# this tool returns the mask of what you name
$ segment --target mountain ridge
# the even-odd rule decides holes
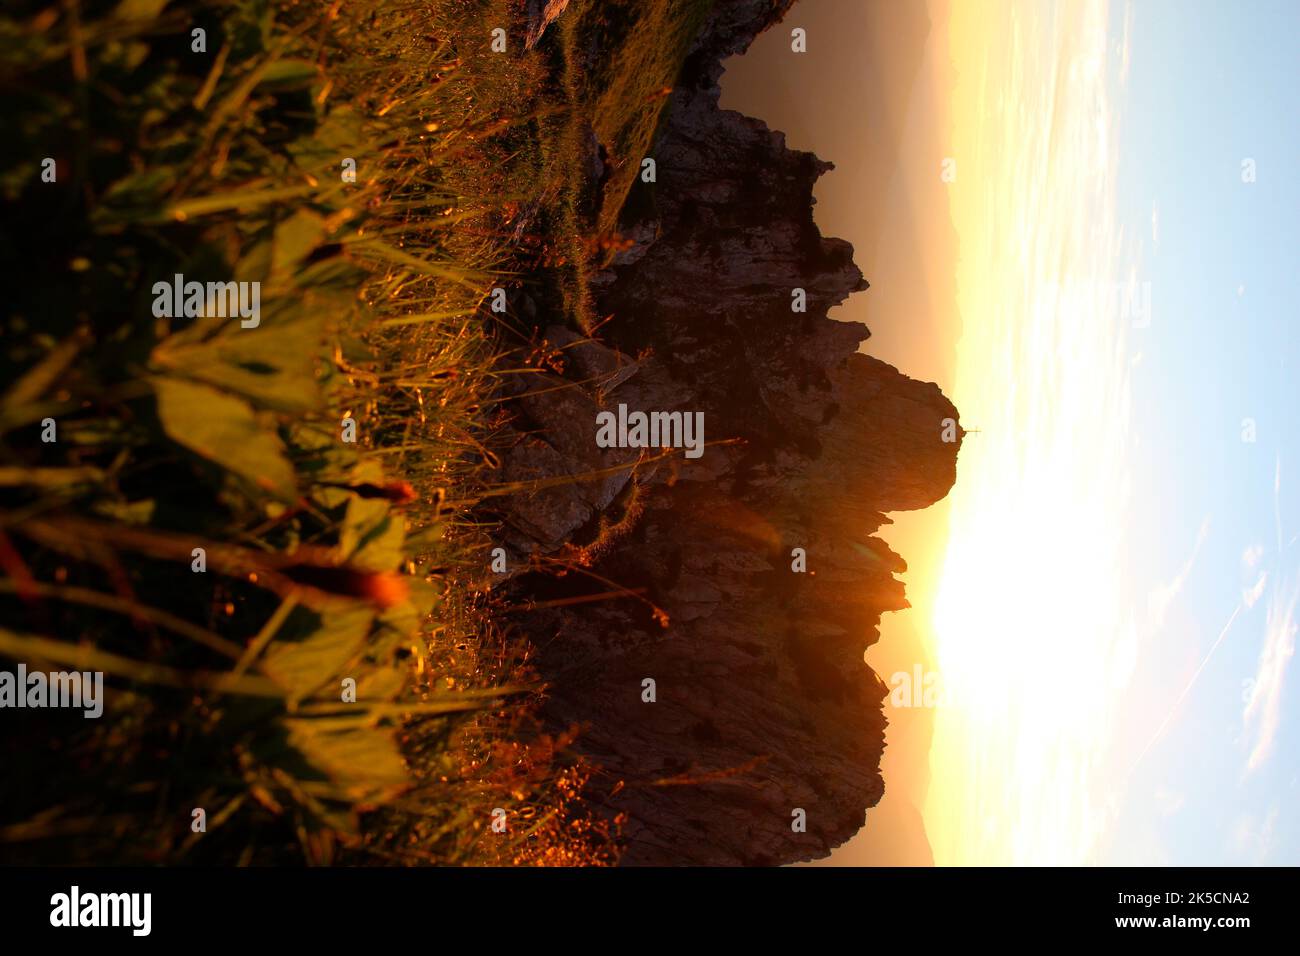
[[[501,456],[504,480],[598,473],[602,476],[512,497],[502,508],[503,540],[515,556],[568,561],[582,570],[562,576],[522,573],[510,585],[532,609],[519,622],[537,649],[536,666],[549,683],[543,715],[554,728],[582,727],[577,749],[601,768],[593,798],[623,820],[624,864],[765,865],[819,858],[855,834],[885,788],[879,771],[888,687],[862,660],[885,611],[904,607],[903,560],[875,535],[891,511],[928,507],[952,487],[962,434],[955,409],[934,384],[918,382],[857,349],[870,333],[865,325],[828,319],[830,308],[867,286],[846,241],[821,236],[812,218],[814,183],[832,165],[788,146],[761,121],[718,108],[721,63],[786,14],[793,0],[740,0],[714,8],[686,60],[653,149],[658,173],[651,200],[630,205],[619,227],[634,240],[593,283],[599,313],[611,316],[596,342],[552,325],[542,331],[565,357],[559,368],[516,389],[517,441]],[[699,462],[655,461],[627,470],[637,451],[593,447],[595,413],[621,403],[640,410],[703,411],[709,445]],[[599,589],[592,577],[635,592],[635,597],[578,604],[564,603]],[[792,311],[795,289],[805,290],[806,312]],[[654,680],[655,701],[644,701],[646,679]],[[794,570],[802,548],[808,571]]]

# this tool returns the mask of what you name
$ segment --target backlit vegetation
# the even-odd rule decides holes
[[[586,264],[597,245],[572,213],[572,81],[553,52],[489,51],[493,26],[522,37],[514,2],[208,3],[125,0],[117,4],[7,4],[0,24],[5,91],[2,254],[9,274],[0,351],[0,657],[36,668],[104,670],[111,691],[102,720],[42,710],[6,713],[0,844],[10,861],[574,863],[611,860],[614,834],[580,804],[587,770],[533,724],[528,704],[539,688],[525,648],[494,627],[486,558],[490,530],[475,525],[473,505],[492,489],[494,392],[510,318],[487,310],[491,288],[565,274],[568,321],[584,325]],[[229,319],[154,319],[150,287],[179,273],[199,281],[261,281],[262,324],[250,330]],[[507,810],[508,832],[492,834],[490,812]],[[343,679],[355,679],[357,703],[342,701]],[[191,829],[194,808],[206,811],[206,833]],[[44,158],[55,159],[56,182],[41,180]],[[345,421],[356,422],[356,443],[342,440]]]

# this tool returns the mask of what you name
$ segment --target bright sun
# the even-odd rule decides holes
[[[1125,58],[1104,1],[1054,11],[1048,3],[1018,3],[995,10],[983,2],[954,5],[950,51],[959,77],[954,102],[952,210],[960,239],[959,306],[962,322],[954,394],[965,428],[979,428],[963,444],[951,506],[951,529],[933,613],[937,662],[950,705],[937,711],[925,821],[937,864],[1037,864],[1086,862],[1106,817],[1100,769],[1113,727],[1114,703],[1132,669],[1136,640],[1122,596],[1128,404],[1126,329],[1143,320],[1141,290],[1122,282],[1122,241],[1115,223],[1115,65]]]

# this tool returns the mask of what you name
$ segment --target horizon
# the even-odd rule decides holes
[[[1293,181],[1280,173],[1298,143],[1272,121],[1297,70],[1280,38],[1298,15],[1279,4],[1255,4],[1239,16],[1203,2],[1189,31],[1173,4],[928,4],[923,55],[859,94],[871,117],[856,137],[840,120],[841,102],[818,95],[854,41],[819,29],[832,6],[812,0],[793,9],[783,27],[810,24],[807,59],[793,63],[774,29],[726,65],[722,104],[757,117],[837,167],[818,183],[815,216],[824,234],[850,239],[870,285],[833,314],[867,323],[873,334],[861,349],[944,387],[973,437],[963,443],[953,493],[929,510],[896,514],[882,535],[907,561],[908,609],[883,616],[880,641],[866,656],[883,678],[917,669],[940,678],[954,706],[933,708],[931,728],[913,712],[887,706],[886,795],[859,837],[832,854],[831,863],[929,862],[920,843],[901,848],[872,833],[874,814],[888,812],[888,828],[919,807],[934,863],[1262,862],[1295,857],[1300,835],[1276,796],[1296,789],[1297,768],[1276,740],[1296,712],[1285,675],[1294,649],[1296,565],[1280,523],[1269,548],[1241,536],[1248,510],[1236,488],[1281,483],[1282,462],[1300,449],[1277,428],[1238,441],[1245,424],[1216,408],[1212,435],[1167,411],[1196,394],[1198,345],[1177,336],[1211,319],[1210,301],[1240,308],[1257,283],[1226,276],[1202,302],[1180,288],[1179,274],[1207,278],[1209,255],[1185,241],[1195,236],[1236,260],[1258,221],[1272,233],[1272,255],[1300,246],[1286,213],[1300,210]],[[1208,61],[1218,64],[1214,100],[1238,104],[1232,136],[1219,144],[1188,140],[1175,105],[1205,76]],[[1213,761],[1251,797],[1239,811],[1196,799],[1189,734],[1214,712],[1221,716]],[[1274,268],[1260,296],[1252,347],[1294,362],[1296,342],[1285,321],[1295,276]],[[1180,502],[1178,468],[1188,446],[1211,458],[1233,454],[1233,479]],[[1279,408],[1285,373],[1253,380],[1236,369],[1223,385],[1256,392],[1256,415]],[[1249,575],[1248,589],[1192,586],[1215,547],[1218,580]],[[900,255],[927,259],[904,272],[931,285],[931,298],[896,290]],[[894,170],[883,180],[880,157],[864,155],[884,139],[894,151]],[[908,232],[941,238],[951,228],[952,245],[907,238]],[[1267,441],[1273,456],[1248,464],[1258,443]],[[1248,158],[1262,171],[1255,181],[1243,181]],[[1178,453],[1161,437],[1171,432],[1187,443]],[[945,335],[956,360],[943,361]]]

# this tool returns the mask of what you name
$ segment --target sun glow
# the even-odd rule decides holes
[[[1117,699],[1132,669],[1136,642],[1124,596],[1125,454],[1128,442],[1127,330],[1143,317],[1120,283],[1122,250],[1115,209],[1115,89],[1126,53],[1114,39],[1105,2],[988,4],[955,2],[950,23],[950,51],[959,80],[953,95],[953,220],[960,238],[958,295],[962,326],[953,392],[966,429],[951,505],[950,533],[933,610],[937,663],[950,704],[937,710],[925,820],[937,864],[1085,863],[1106,820],[1103,769]]]

